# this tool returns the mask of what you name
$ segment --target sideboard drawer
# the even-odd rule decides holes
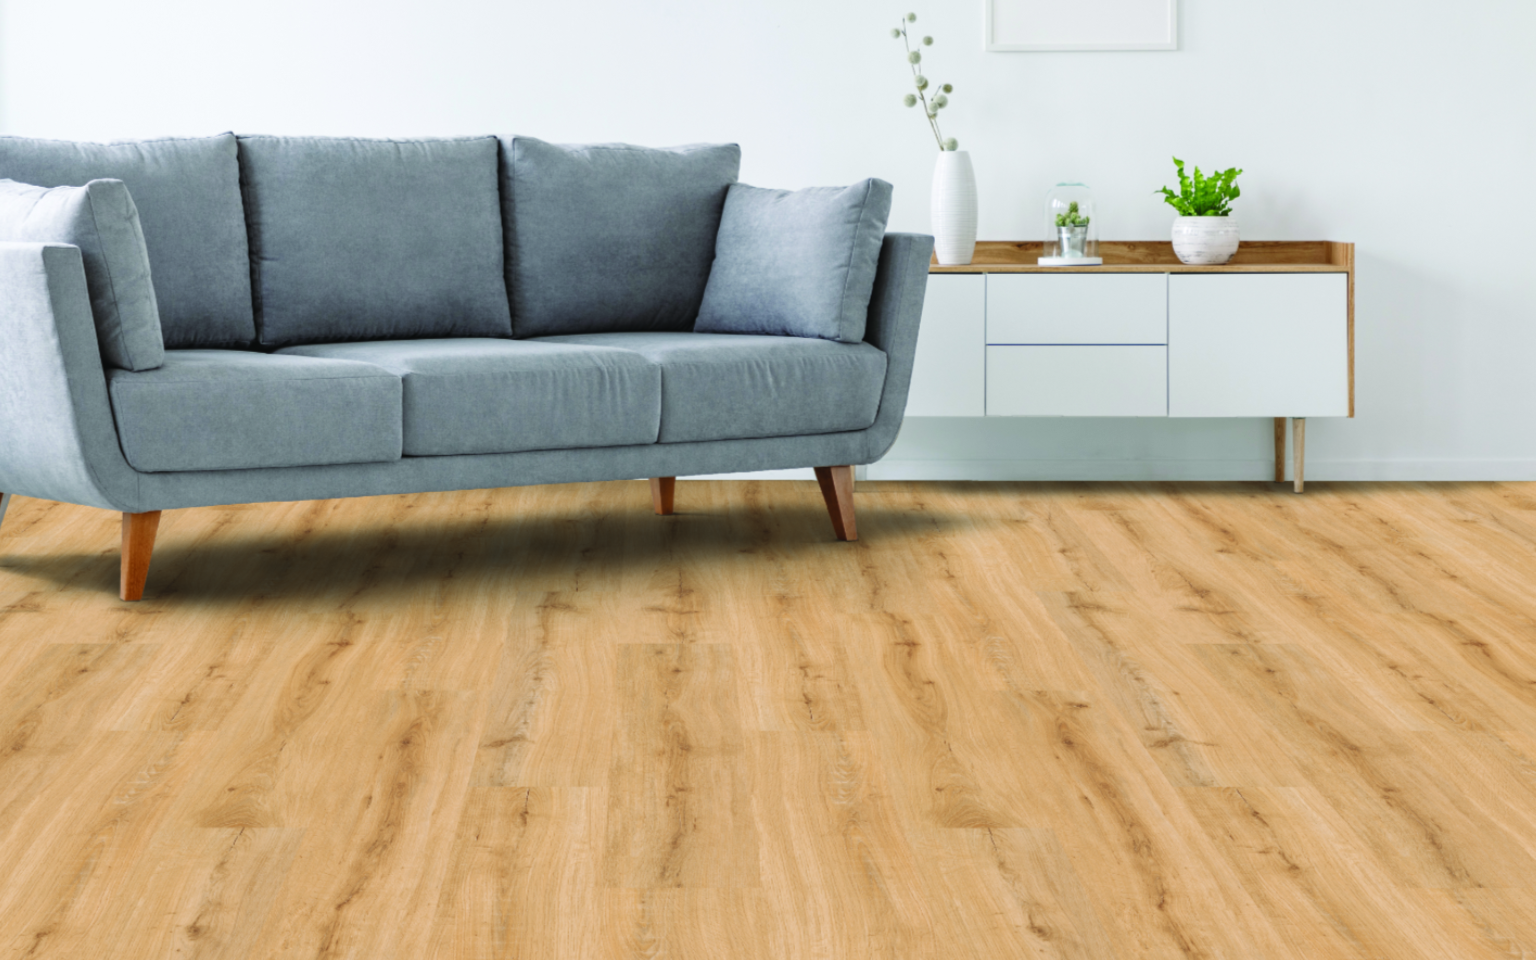
[[[991,344],[1140,344],[1159,345],[1167,343],[1167,276],[1163,274],[988,274],[987,278],[987,342]]]
[[[987,351],[986,413],[990,416],[1158,417],[1167,416],[1167,348],[1160,346],[988,346]]]

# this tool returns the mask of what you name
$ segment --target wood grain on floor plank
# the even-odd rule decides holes
[[[24,958],[736,958],[1438,960],[1536,955],[1536,484],[1311,484],[1304,498],[1267,484],[859,484],[860,542],[833,542],[815,483],[679,481],[674,516],[656,517],[643,481],[167,512],[143,603],[117,602],[116,515],[16,497],[0,531],[0,956]]]

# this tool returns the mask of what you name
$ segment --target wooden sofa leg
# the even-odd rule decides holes
[[[837,539],[841,541],[857,541],[856,523],[853,496],[854,478],[853,466],[815,467],[815,473],[829,513]]]
[[[160,510],[142,513],[122,513],[122,539],[120,596],[123,601],[140,601],[143,595],[161,514]]]
[[[650,483],[654,510],[656,515],[663,516],[673,515],[674,509],[674,498],[676,481],[675,477],[651,478]]]

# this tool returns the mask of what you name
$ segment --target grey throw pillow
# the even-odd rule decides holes
[[[110,179],[94,180],[80,187],[41,187],[0,179],[0,241],[67,243],[80,247],[102,358],[107,365],[131,371],[153,370],[164,364],[164,345],[148,255],[136,205],[123,181]]]
[[[516,337],[625,331],[689,331],[697,314],[715,251],[715,240],[727,188],[738,179],[741,149],[736,145],[699,145],[657,149],[619,144],[557,145],[523,136],[503,141],[503,202],[508,254],[507,285],[513,301],[513,326]]]
[[[854,343],[862,341],[892,197],[892,185],[877,179],[869,179],[845,188],[813,188],[796,191],[772,190],[737,184],[728,193],[716,245],[716,254],[694,331],[807,337]]]
[[[254,278],[260,344],[270,346],[347,341],[464,337],[510,337],[512,332],[505,280],[498,170],[498,141],[494,136],[407,140],[307,137],[241,136],[239,146]]]
[[[148,248],[166,348],[249,346],[255,339],[247,242],[234,134],[226,133],[219,136],[93,143],[0,136],[0,177],[47,187],[78,186],[97,179],[119,179],[127,185],[137,206]]]

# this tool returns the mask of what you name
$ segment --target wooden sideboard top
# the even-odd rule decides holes
[[[972,264],[940,267],[935,260],[930,267],[930,273],[1056,273],[1060,272],[1165,273],[1319,273],[1328,272],[1353,273],[1354,244],[1325,241],[1244,241],[1229,264],[1214,266],[1187,265],[1179,261],[1169,241],[1102,241],[1099,249],[1105,265],[1082,267],[1041,267],[1036,262],[1044,245],[1039,241],[978,241]]]

